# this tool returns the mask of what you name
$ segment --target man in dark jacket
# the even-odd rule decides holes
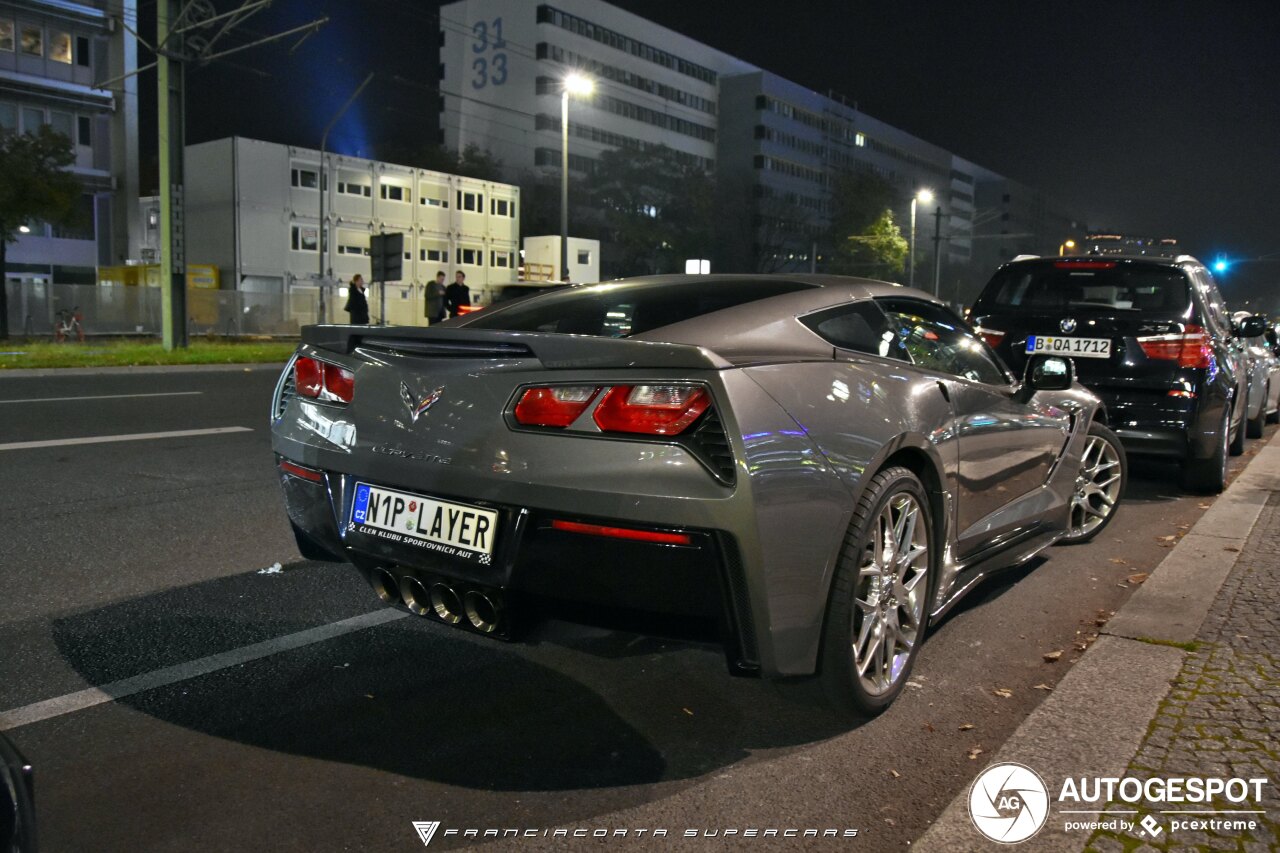
[[[370,320],[368,303],[365,293],[365,286],[361,274],[356,274],[351,281],[348,293],[348,298],[344,310],[350,314],[350,324],[369,324]]]
[[[446,320],[446,302],[447,288],[445,284],[445,271],[438,271],[434,281],[426,286],[425,314],[431,325]]]
[[[465,281],[466,276],[464,272],[458,270],[455,275],[455,282],[446,288],[446,303],[450,318],[458,316],[463,312],[459,309],[463,306],[470,307],[470,293]]]

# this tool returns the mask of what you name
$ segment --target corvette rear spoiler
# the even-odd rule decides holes
[[[698,346],[579,335],[509,331],[406,327],[377,327],[342,325],[313,325],[303,327],[301,333],[303,343],[333,352],[352,353],[358,349],[439,358],[535,358],[545,367],[551,369],[590,368],[630,368],[722,370],[734,366],[708,348]]]

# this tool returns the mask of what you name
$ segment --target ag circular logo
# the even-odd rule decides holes
[[[971,788],[968,805],[971,819],[977,829],[990,840],[1007,844],[1022,842],[1034,836],[1044,825],[1048,817],[1049,799],[1047,788],[1041,777],[1028,767],[1015,763],[1000,763],[988,767],[977,778]]]

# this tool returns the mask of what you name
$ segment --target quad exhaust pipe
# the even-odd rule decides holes
[[[369,583],[380,600],[388,604],[403,603],[414,615],[435,617],[446,624],[468,626],[481,633],[494,634],[504,629],[505,603],[499,591],[474,587],[458,588],[442,580],[427,583],[407,573],[398,578],[386,568],[375,568],[368,572]]]

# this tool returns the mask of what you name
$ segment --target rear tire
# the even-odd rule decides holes
[[[1246,425],[1246,434],[1248,438],[1258,439],[1263,436],[1265,424],[1267,420],[1266,409],[1267,403],[1270,397],[1269,385],[1264,388],[1264,392],[1257,417],[1248,419]]]
[[[1115,515],[1127,481],[1127,456],[1117,435],[1107,427],[1095,421],[1091,423],[1072,501],[1068,533],[1060,540],[1058,544],[1078,544],[1086,542],[1097,536],[1110,522]]]
[[[926,632],[932,588],[935,536],[927,494],[920,480],[908,468],[892,467],[877,474],[859,501],[845,539],[832,585],[823,632],[819,677],[828,700],[846,718],[863,719],[882,713],[902,691]]]
[[[1245,446],[1245,437],[1247,414],[1247,408],[1242,417],[1238,429],[1232,435],[1229,450],[1229,456],[1238,456],[1243,454]],[[1232,418],[1234,415],[1234,405],[1231,411]]]
[[[1184,462],[1182,477],[1183,487],[1190,491],[1208,494],[1220,494],[1226,485],[1226,470],[1228,451],[1228,434],[1230,430],[1230,409],[1228,409],[1219,430],[1214,453],[1209,459],[1189,459]]]

